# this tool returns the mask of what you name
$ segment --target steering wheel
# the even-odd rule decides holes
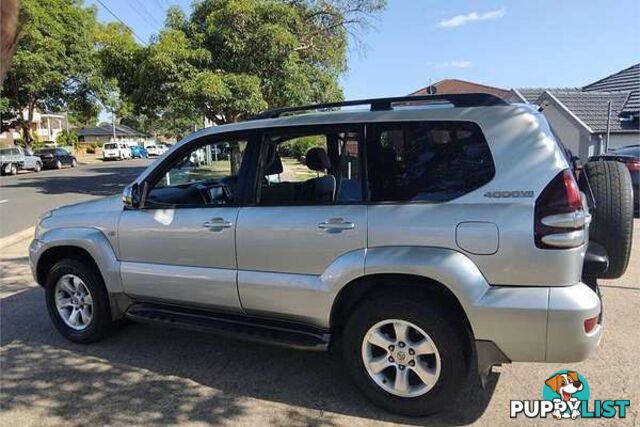
[[[199,184],[196,186],[205,205],[216,204],[226,204],[232,200],[232,195],[227,185],[223,183],[218,182],[213,184]],[[214,198],[212,194],[212,189],[219,189],[215,192],[220,196]]]

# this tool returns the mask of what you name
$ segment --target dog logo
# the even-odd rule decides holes
[[[631,404],[629,399],[609,399],[589,401],[590,389],[586,379],[577,372],[572,370],[562,370],[556,372],[544,381],[541,400],[510,400],[509,409],[510,418],[514,419],[520,417],[532,419],[552,417],[556,419],[574,420],[578,418],[585,419],[601,419],[626,418],[628,409]]]
[[[589,399],[589,392],[588,385],[585,379],[575,371],[558,371],[546,380],[543,390],[543,399],[547,400],[567,402],[567,409],[563,411],[557,408],[553,411],[552,416],[557,419],[564,418],[576,419],[580,414],[578,401],[585,401]]]

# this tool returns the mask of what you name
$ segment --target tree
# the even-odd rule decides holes
[[[79,144],[79,139],[77,134],[73,131],[61,130],[63,131],[59,132],[56,138],[56,143],[61,146],[67,146],[74,147],[76,150]]]
[[[192,14],[187,17],[179,7],[169,9],[164,28],[147,47],[133,48],[133,38],[126,42],[117,37],[112,40],[113,46],[103,50],[105,64],[116,63],[121,67],[107,67],[106,76],[116,78],[122,95],[134,105],[134,112],[151,118],[156,114],[155,124],[173,122],[176,134],[185,130],[175,123],[200,123],[203,117],[219,124],[234,122],[267,108],[306,103],[341,100],[343,95],[338,82],[340,75],[346,71],[349,34],[356,37],[359,30],[366,27],[371,16],[384,8],[384,0],[203,0],[194,3]]]
[[[0,132],[13,128],[21,129],[26,145],[31,145],[33,139],[31,129],[35,109],[56,111],[62,108],[71,109],[77,116],[86,119],[95,114],[99,91],[102,81],[98,60],[95,49],[96,12],[94,8],[82,7],[82,0],[23,0],[21,4],[22,30],[12,64],[2,88],[2,116]],[[26,118],[22,113],[26,110]]]

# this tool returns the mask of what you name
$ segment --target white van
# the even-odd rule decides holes
[[[129,147],[125,143],[121,142],[110,142],[104,144],[103,149],[103,160],[122,160],[131,158],[131,152]]]

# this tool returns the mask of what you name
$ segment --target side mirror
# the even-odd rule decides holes
[[[123,203],[126,208],[135,208],[139,207],[140,198],[139,195],[139,184],[135,183],[125,187],[122,194],[122,199]]]

